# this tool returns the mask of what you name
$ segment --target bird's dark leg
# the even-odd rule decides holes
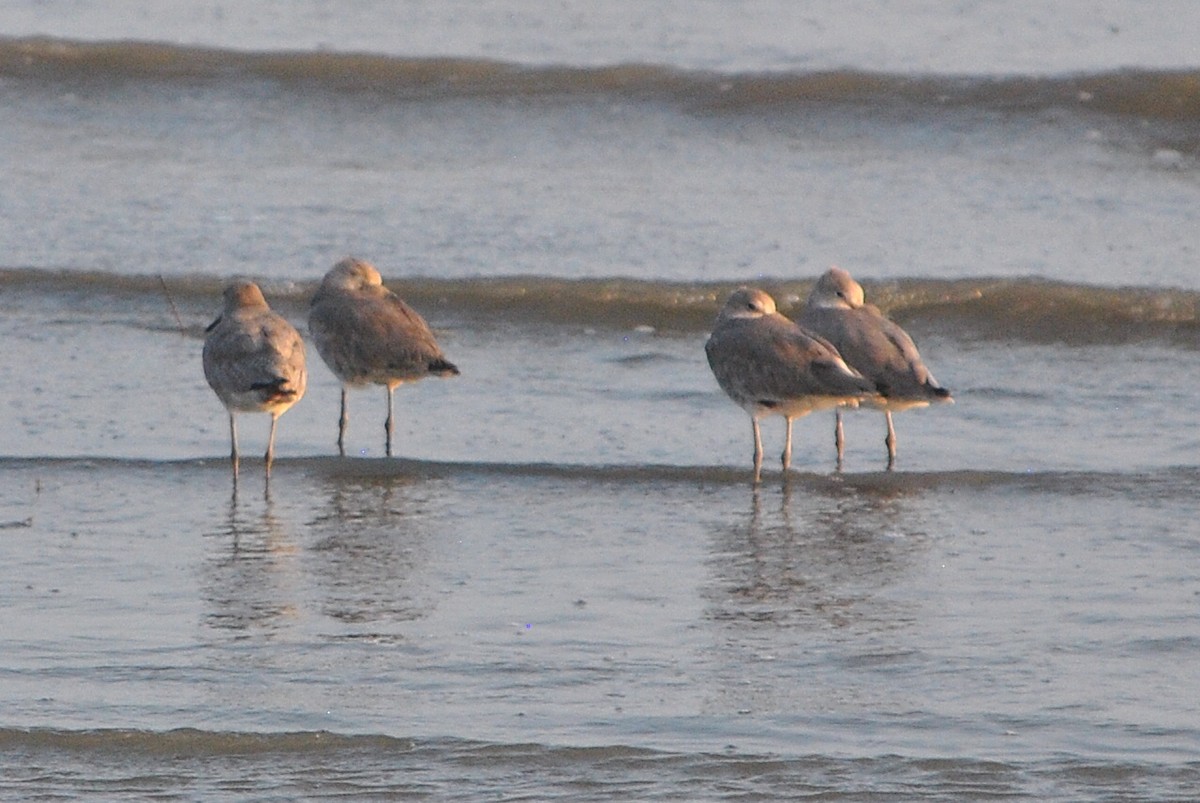
[[[784,449],[781,456],[782,469],[786,472],[790,467],[792,447],[792,441],[793,419],[790,417],[785,417],[785,440]]]
[[[842,470],[844,459],[844,432],[842,415],[842,411],[840,408],[835,411],[835,443],[837,459],[836,467],[839,472]]]
[[[235,415],[231,410],[229,416],[230,424],[231,446],[231,453],[230,457],[231,461],[233,476],[236,482],[239,470],[239,456]]]
[[[761,469],[763,457],[763,451],[760,428],[759,422],[757,418],[752,417],[752,426],[754,442],[754,483],[759,483],[761,479]]]
[[[888,451],[888,457],[887,470],[893,470],[896,458],[896,437],[892,418],[892,414],[889,409],[885,414],[887,425],[887,433],[885,441]]]
[[[272,413],[267,448],[264,459],[265,463],[265,475],[269,479],[274,456],[274,441],[278,416]]]
[[[385,423],[386,435],[386,456],[392,457],[392,444],[394,432],[394,401],[393,386],[387,386],[388,410],[387,418]]]
[[[347,399],[348,391],[344,384],[341,389],[341,406],[339,422],[339,433],[337,443],[340,456],[345,456],[344,441],[344,437],[348,424],[348,410]]]

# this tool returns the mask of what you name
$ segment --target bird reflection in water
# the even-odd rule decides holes
[[[214,628],[238,631],[275,631],[289,626],[299,616],[300,549],[289,534],[286,525],[277,515],[268,484],[260,508],[256,503],[240,500],[236,481],[233,486],[223,522],[212,534],[214,548],[205,568],[204,594],[212,609],[206,620]]]
[[[891,627],[902,623],[908,614],[887,598],[887,589],[902,576],[927,541],[918,505],[909,505],[911,490],[881,475],[839,476],[798,475],[786,478],[778,488],[758,487],[752,489],[749,514],[734,517],[714,533],[712,564],[711,615],[717,619],[750,621],[778,627]]]
[[[306,525],[315,538],[312,546],[315,593],[322,614],[342,624],[346,637],[392,640],[401,638],[398,627],[427,615],[432,608],[435,598],[428,572],[430,561],[429,534],[422,515],[429,508],[429,482],[389,474],[363,477],[332,477],[328,501]]]

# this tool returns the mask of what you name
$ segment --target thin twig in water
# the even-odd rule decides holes
[[[165,279],[160,272],[158,278],[164,294],[173,314],[182,337],[186,337],[186,331],[176,306],[171,295]]]

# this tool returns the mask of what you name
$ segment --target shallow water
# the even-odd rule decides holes
[[[1195,5],[1163,4],[1152,14],[1118,3],[1005,4],[809,4],[568,4],[550,17],[523,3],[361,5],[351,12],[315,0],[288,7],[84,1],[67,13],[35,2],[0,1],[0,169],[7,183],[0,202],[0,600],[0,797],[271,799],[410,796],[438,799],[1052,799],[1190,800],[1200,779],[1197,594],[1196,378],[1200,373]],[[863,281],[868,296],[909,330],[956,403],[897,415],[899,465],[887,473],[881,414],[849,413],[845,472],[835,472],[832,414],[798,420],[793,472],[778,471],[782,424],[767,422],[764,483],[751,485],[748,418],[718,391],[702,346],[724,296],[743,282],[764,286],[792,314],[819,273],[836,261]],[[273,305],[303,331],[307,302],[324,270],[349,252],[368,259],[431,323],[462,376],[399,389],[398,460],[383,459],[384,391],[352,392],[347,459],[334,457],[339,387],[311,348],[309,394],[281,419],[271,485],[261,477],[267,420],[241,417],[242,480],[231,484],[226,416],[200,372],[201,341],[231,275],[255,277]]]
[[[208,771],[234,765],[246,792],[296,794],[311,777],[315,792],[408,790],[408,768],[420,765],[429,794],[488,793],[498,774],[546,773],[545,794],[575,799],[553,777],[599,775],[583,800],[633,789],[649,797],[751,793],[787,797],[808,786],[844,794],[924,788],[935,798],[983,792],[1096,794],[1110,787],[1170,800],[1197,780],[1191,662],[1196,646],[1194,540],[1185,530],[1197,513],[1194,468],[1124,474],[963,472],[801,473],[756,491],[733,469],[592,469],[304,458],[280,461],[267,498],[246,478],[235,499],[223,461],[7,461],[9,487],[25,487],[29,520],[3,538],[4,563],[23,583],[8,585],[5,604],[8,791],[32,779],[17,772],[29,754],[51,765],[31,788],[90,790],[58,775],[95,765],[123,780],[109,791],[136,794],[143,766],[171,759],[154,786],[221,792]]]

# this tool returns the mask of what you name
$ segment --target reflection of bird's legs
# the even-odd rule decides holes
[[[835,443],[837,458],[837,462],[836,466],[838,471],[842,471],[844,455],[844,433],[842,415],[842,411],[840,408],[835,410],[836,423],[835,424]]]
[[[393,397],[394,385],[387,385],[388,413],[385,424],[386,436],[386,456],[392,457],[392,443],[394,431],[394,402]]]
[[[790,466],[792,447],[792,431],[793,419],[790,417],[785,417],[786,424],[784,449],[781,456],[782,469],[786,472]]]
[[[763,455],[763,451],[759,421],[756,417],[752,416],[752,425],[754,441],[754,482],[759,483],[761,476],[761,470]]]
[[[888,458],[887,469],[892,471],[896,457],[896,439],[891,410],[886,410],[885,414],[887,425],[887,434],[885,441],[888,451]]]
[[[267,449],[265,456],[265,474],[269,478],[274,455],[274,443],[278,414],[272,412]]]
[[[337,443],[340,455],[345,457],[344,442],[344,435],[348,425],[347,387],[344,384],[341,389],[341,406],[339,422],[339,433]]]
[[[233,475],[236,480],[239,468],[239,456],[235,415],[232,409],[229,413],[231,442],[231,460]]]

